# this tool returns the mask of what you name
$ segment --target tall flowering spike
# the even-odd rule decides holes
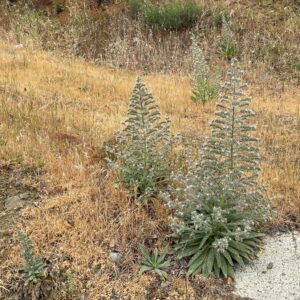
[[[204,142],[201,169],[202,174],[205,178],[209,178],[222,189],[226,186],[227,191],[236,195],[235,199],[238,200],[238,205],[243,206],[254,205],[255,207],[262,198],[262,194],[257,185],[257,179],[260,169],[260,161],[258,145],[258,139],[251,134],[256,130],[256,126],[249,122],[256,115],[249,107],[251,98],[245,96],[244,92],[247,87],[242,81],[243,72],[240,68],[236,59],[233,59],[228,74],[229,81],[224,84],[223,89],[223,93],[217,105],[216,118],[210,123],[211,129],[211,136]]]
[[[222,36],[220,48],[221,52],[225,58],[229,59],[229,60],[236,56],[236,48],[234,42],[234,35],[230,28],[230,26],[228,22],[223,15],[222,26]]]
[[[219,86],[216,79],[210,76],[210,70],[207,64],[203,53],[197,42],[195,35],[192,35],[191,39],[192,41],[192,46],[191,46],[193,57],[194,78],[192,94],[192,100],[197,103],[205,103],[210,100],[216,97],[218,93]]]
[[[228,74],[229,81],[224,84],[224,92],[217,104],[217,110],[215,114],[215,118],[211,123],[211,134],[206,140],[202,148],[202,160],[190,168],[187,174],[174,174],[175,186],[173,197],[166,197],[169,205],[175,209],[175,216],[172,227],[178,238],[178,249],[180,257],[190,256],[189,272],[193,274],[201,272],[208,277],[212,271],[218,276],[222,273],[225,277],[234,275],[233,264],[235,262],[241,265],[254,258],[257,251],[261,246],[260,234],[256,232],[256,223],[270,216],[270,209],[264,200],[263,193],[257,182],[257,177],[259,173],[259,159],[258,140],[251,134],[255,129],[255,125],[250,125],[250,118],[255,115],[249,108],[250,98],[244,96],[244,91],[246,87],[241,80],[243,73],[239,67],[238,62],[233,59]]]
[[[132,94],[128,111],[128,117],[125,123],[125,128],[117,136],[117,144],[112,148],[108,148],[108,153],[113,154],[115,159],[110,161],[111,165],[116,171],[119,176],[120,181],[124,182],[132,194],[141,199],[146,201],[157,193],[159,188],[166,180],[169,175],[169,155],[171,150],[170,133],[170,119],[161,120],[159,109],[152,94],[148,91],[146,86],[137,78]]]
[[[199,46],[195,35],[193,33],[191,37],[192,42],[192,46],[193,62],[194,72],[196,77],[207,77],[209,73],[209,68],[205,60],[203,52]]]
[[[223,15],[222,22],[222,34],[223,42],[227,43],[231,43],[233,39],[234,35],[230,27],[230,25],[229,23]]]
[[[141,82],[140,78],[137,78],[132,94],[131,98],[131,102],[129,106],[128,113],[128,118],[125,122],[126,128],[125,126],[124,133],[133,141],[138,141],[135,146],[141,145],[143,151],[151,151],[155,150],[155,145],[162,141],[167,140],[170,132],[170,123],[169,119],[162,121],[161,118],[158,105],[156,103],[152,94],[148,92],[147,87]]]
[[[220,173],[221,177],[226,172],[234,173],[238,172],[241,175],[256,179],[259,169],[259,156],[257,144],[258,142],[257,138],[253,137],[250,133],[256,130],[256,125],[249,125],[249,121],[255,114],[249,107],[251,97],[245,97],[244,90],[248,87],[240,80],[244,72],[239,68],[237,60],[233,59],[231,64],[231,68],[228,72],[229,81],[224,84],[223,89],[224,92],[217,105],[217,110],[215,114],[216,118],[210,123],[212,129],[211,136],[204,145],[204,154],[203,159],[207,162],[213,161],[213,165],[209,164],[203,164],[209,168],[209,170],[215,174]],[[217,160],[218,166],[214,165]]]

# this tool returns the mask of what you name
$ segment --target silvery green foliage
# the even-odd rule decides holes
[[[140,245],[140,250],[142,254],[143,258],[140,270],[140,274],[151,271],[157,274],[163,279],[167,279],[167,273],[163,270],[165,269],[171,266],[171,265],[170,261],[166,260],[165,259],[168,252],[168,247],[165,247],[161,253],[160,254],[156,248],[152,251],[151,255],[148,251],[143,245]]]
[[[195,35],[192,35],[191,40],[192,38],[192,52],[193,56],[194,76],[194,81],[192,93],[192,100],[197,103],[205,103],[217,96],[219,89],[219,85],[216,77],[210,76],[210,71],[208,66],[205,60],[204,55],[202,51],[197,42]]]
[[[178,239],[178,245],[179,257],[192,257],[189,263],[189,272],[193,274],[201,272],[208,276],[213,271],[218,277],[222,271],[225,277],[234,275],[233,268],[234,262],[243,265],[244,261],[248,261],[254,258],[257,251],[261,246],[260,234],[255,232],[255,224],[270,217],[270,211],[264,199],[263,190],[258,186],[257,179],[260,171],[258,141],[251,133],[257,128],[248,122],[255,114],[249,107],[251,99],[244,96],[245,87],[240,78],[243,74],[238,65],[237,60],[233,59],[228,73],[229,81],[225,83],[223,88],[224,92],[218,103],[215,118],[210,124],[211,128],[211,135],[206,140],[202,148],[201,161],[190,168],[187,174],[175,174],[174,179],[176,188],[175,201],[166,195],[170,207],[174,208],[176,212],[172,227]]]
[[[133,196],[144,202],[157,194],[158,190],[163,188],[167,181],[170,175],[170,153],[172,146],[170,134],[170,121],[168,118],[162,121],[158,106],[155,102],[152,94],[148,92],[147,88],[138,77],[133,90],[128,111],[128,117],[125,123],[125,128],[116,135],[116,145],[113,147],[108,147],[107,150],[111,158],[109,162],[118,175],[120,181],[124,183],[128,188]]]
[[[23,278],[26,286],[27,285],[31,283],[35,283],[45,278],[46,269],[46,265],[40,257],[36,255],[32,241],[29,238],[23,231],[19,232],[19,238],[23,259],[24,257]]]

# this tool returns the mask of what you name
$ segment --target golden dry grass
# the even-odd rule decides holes
[[[105,169],[102,145],[111,138],[114,132],[119,129],[126,116],[129,96],[137,74],[103,68],[78,60],[70,60],[32,49],[15,49],[10,45],[2,45],[0,51],[0,134],[1,142],[0,153],[3,161],[34,167],[44,167],[40,180],[44,183],[43,200],[36,208],[24,210],[22,225],[46,258],[58,255],[61,270],[74,272],[75,286],[90,299],[111,299],[112,295],[117,295],[122,299],[145,299],[155,279],[149,275],[138,276],[139,259],[137,245],[146,241],[161,246],[166,238],[168,213],[159,201],[154,202],[154,213],[151,217],[142,207],[127,200],[125,192],[114,187],[111,174]],[[299,88],[287,85],[284,91],[272,91],[257,85],[250,90],[254,97],[253,108],[257,113],[258,133],[261,139],[261,153],[263,157],[263,169],[261,180],[268,187],[268,193],[279,213],[279,219],[285,218],[290,213],[300,216],[300,133]],[[201,140],[209,132],[208,123],[214,109],[213,103],[203,106],[194,104],[190,99],[191,89],[189,78],[172,75],[150,75],[143,78],[158,100],[163,114],[168,114],[172,120],[173,131]],[[175,274],[171,276],[172,287],[167,299],[186,299],[186,282]],[[9,278],[9,268],[20,264],[19,248],[15,239],[2,269],[5,278]],[[120,251],[123,263],[116,265],[108,259],[111,250]],[[191,299],[196,296],[195,291],[189,284],[188,288]]]
[[[300,29],[299,6],[296,1],[286,0],[277,1],[271,0],[246,0],[242,1],[230,0],[220,0],[212,1],[196,0],[202,11],[202,16],[194,25],[183,30],[175,31],[161,30],[161,28],[148,26],[143,18],[131,18],[128,1],[121,1],[74,0],[65,2],[65,11],[59,14],[55,13],[55,4],[61,1],[52,1],[54,6],[49,17],[45,14],[24,7],[24,1],[15,1],[20,4],[9,6],[5,5],[5,1],[0,2],[0,34],[11,41],[35,46],[67,55],[74,55],[82,57],[115,67],[134,70],[138,69],[146,72],[175,73],[189,74],[192,67],[192,62],[190,52],[191,41],[190,36],[191,32],[195,33],[203,51],[211,66],[216,67],[225,59],[220,52],[222,14],[229,16],[239,59],[243,64],[248,66],[249,72],[257,72],[263,77],[276,77],[286,81],[294,80],[299,82],[299,68],[300,54],[299,50],[300,36]],[[161,0],[151,2],[158,4],[169,1]]]

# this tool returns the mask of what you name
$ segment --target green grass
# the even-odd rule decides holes
[[[173,1],[161,6],[153,5],[155,4],[150,3],[144,6],[143,11],[145,22],[149,25],[154,26],[158,26],[165,29],[172,30],[177,30],[189,27],[195,23],[201,15],[202,11],[200,7],[196,3],[194,0],[188,0],[183,4],[178,1]]]

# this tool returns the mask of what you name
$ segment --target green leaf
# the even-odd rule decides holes
[[[217,263],[217,261],[215,261],[214,266],[214,272],[217,277],[220,277],[220,268]]]
[[[165,247],[163,251],[162,251],[160,256],[158,260],[158,264],[159,264],[163,261],[164,261],[165,258],[168,252],[168,247]]]
[[[141,266],[140,270],[140,274],[141,274],[147,271],[153,270],[153,267],[144,265],[142,266]]]
[[[241,257],[246,259],[246,261],[251,261],[251,257],[246,253],[244,252],[240,252],[239,254]]]
[[[218,268],[222,267],[221,266],[221,257],[219,256],[221,256],[219,252],[217,251],[216,250],[215,257],[216,255],[216,260]]]
[[[154,257],[153,261],[154,259],[154,262],[157,262],[158,260],[158,250],[156,247],[153,252]]]
[[[201,234],[197,233],[197,238],[192,238],[190,234],[184,234],[182,235],[179,243],[182,244],[186,244],[187,242],[189,246],[197,246],[195,245],[199,246],[199,244],[200,244],[202,240],[205,235],[203,234]]]
[[[171,265],[170,261],[166,261],[164,262],[160,264],[159,263],[159,268],[166,268],[171,266]]]
[[[178,259],[182,259],[182,258],[190,256],[194,254],[199,250],[199,246],[195,246],[197,247],[187,247],[181,250],[180,251],[177,256]]]
[[[233,248],[229,247],[228,246],[228,251],[230,252],[232,257],[237,263],[243,267],[244,267],[244,262],[242,258],[240,256],[238,251]]]
[[[203,264],[202,267],[202,273],[206,279],[207,278],[208,278],[210,273],[208,269],[208,267],[207,262]],[[198,272],[193,273],[195,274]]]
[[[162,278],[166,279],[168,276],[166,272],[162,270],[158,269],[155,269],[154,272],[156,273]]]
[[[254,233],[249,233],[247,237],[247,239],[249,238],[253,239],[251,238],[260,238],[265,237],[265,234],[261,233],[256,233],[252,232]]]
[[[221,253],[220,258],[221,262],[220,267],[222,271],[222,272],[224,275],[226,279],[228,275],[228,264],[223,255]]]
[[[232,266],[231,265],[227,265],[227,271],[229,276],[233,278],[235,278],[235,273]]]
[[[232,261],[231,257],[228,251],[227,252],[226,250],[222,253],[227,260],[232,267],[234,265]]]
[[[213,267],[215,258],[215,253],[217,251],[213,248],[212,247],[209,251],[207,259],[207,264],[206,262],[207,267],[207,271],[209,275],[212,271]]]
[[[232,245],[232,247],[236,248],[239,252],[241,251],[250,254],[253,252],[253,249],[249,246],[246,245],[241,242],[235,241]]]
[[[212,234],[209,234],[205,236],[202,240],[199,246],[199,249],[201,249],[204,245],[207,240],[208,240],[211,235]]]
[[[149,254],[147,250],[144,245],[141,245],[140,243],[139,247],[142,254],[144,258],[145,259],[149,261],[151,261],[150,255]]]
[[[192,259],[189,263],[188,265],[189,267],[189,271],[187,271],[191,274],[195,274],[197,273],[199,268],[201,268],[201,267],[207,258],[207,255],[208,251],[203,251],[196,256],[197,255],[195,255]],[[197,257],[196,258],[195,260],[195,256]]]
[[[243,240],[243,243],[254,248],[259,248],[260,245],[254,241],[252,240]]]
[[[209,247],[207,244],[205,247],[200,250],[199,251],[197,254],[195,254],[189,262],[188,266],[189,266],[199,259],[207,249]]]

